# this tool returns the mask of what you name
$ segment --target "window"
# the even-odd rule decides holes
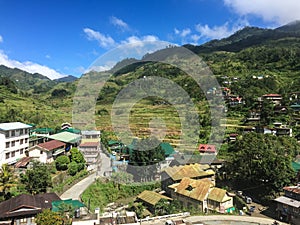
[[[28,138],[26,138],[25,141],[25,143],[28,143]]]
[[[11,143],[11,147],[14,147],[15,145],[15,141],[12,141]]]
[[[9,159],[10,155],[10,153],[6,153],[5,155],[6,159]]]
[[[15,130],[12,130],[11,132],[11,136],[14,137],[15,135]]]
[[[10,142],[6,142],[6,148],[9,148],[10,146]]]
[[[21,150],[20,148],[20,155],[22,155],[24,151],[23,147]]]
[[[43,152],[44,151],[40,150],[40,154],[43,154]]]
[[[25,129],[25,134],[28,134],[28,129]]]
[[[5,137],[8,138],[9,136],[9,131],[6,131],[5,133]]]
[[[12,151],[11,153],[11,157],[15,157],[15,151]]]
[[[22,145],[24,141],[23,139],[20,139],[20,145]]]
[[[23,135],[23,129],[20,129],[20,135]]]

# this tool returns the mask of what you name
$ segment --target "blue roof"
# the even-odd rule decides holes
[[[0,130],[6,131],[10,130],[14,130],[27,128],[31,128],[33,126],[30,126],[30,125],[19,122],[12,122],[10,123],[1,123],[0,126]]]

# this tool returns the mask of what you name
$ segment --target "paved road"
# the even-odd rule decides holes
[[[240,222],[240,224],[243,224],[243,222],[258,223],[262,225],[271,225],[274,221],[274,219],[265,218],[249,216],[243,216],[217,215],[214,215],[210,216],[193,216],[185,218],[188,221],[193,223],[194,224],[201,224],[201,222],[206,223],[204,222],[210,223],[207,221],[214,221],[214,224],[224,225],[226,220],[227,221],[232,221]],[[164,225],[166,220],[166,219],[158,221],[158,220],[146,222],[142,222],[142,224],[146,225]],[[278,224],[282,225],[286,225],[286,223],[281,222]],[[220,220],[220,223],[215,222]],[[230,224],[231,223],[227,222],[226,224]]]
[[[80,196],[86,188],[94,182],[96,178],[96,176],[103,176],[105,171],[106,171],[110,170],[111,166],[111,162],[109,158],[103,153],[101,153],[101,159],[102,163],[101,164],[100,171],[96,172],[94,172],[90,175],[73,186],[65,192],[59,197],[62,199],[75,199],[80,200]]]

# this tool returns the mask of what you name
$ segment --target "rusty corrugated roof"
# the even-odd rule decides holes
[[[195,178],[204,177],[202,178],[215,174],[213,170],[210,169],[209,165],[203,165],[196,163],[197,164],[184,165],[169,167],[164,170],[174,181],[178,181],[183,179],[184,177]]]
[[[212,182],[208,179],[204,179],[196,180],[186,177],[181,180],[181,181],[177,186],[171,185],[175,190],[175,192],[185,196],[191,198],[195,199],[199,201],[204,201],[208,193],[210,188],[214,186],[213,185]]]
[[[223,202],[229,200],[229,197],[227,197],[226,192],[227,194],[226,190],[225,190],[218,188],[213,188],[210,192],[208,196],[208,199],[218,202]]]
[[[155,205],[156,205],[159,200],[164,199],[168,200],[172,200],[172,199],[166,196],[160,194],[153,191],[150,191],[146,190],[144,191],[137,196],[137,199],[139,199],[154,206]]]

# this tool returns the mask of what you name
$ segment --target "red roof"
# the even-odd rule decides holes
[[[292,192],[298,194],[300,194],[300,186],[290,186],[282,188],[286,191]]]
[[[28,164],[33,158],[34,157],[25,157],[21,159],[15,164],[15,168],[26,167]]]
[[[65,146],[65,143],[62,142],[57,140],[52,140],[44,143],[38,144],[38,146],[49,151],[59,148],[61,148]]]
[[[204,144],[200,144],[198,150],[202,153],[216,153],[216,150],[215,145]]]
[[[263,97],[281,97],[281,95],[279,94],[267,94],[263,95]]]
[[[82,143],[78,146],[81,147],[98,147],[99,146],[99,142],[84,142],[86,143]]]

